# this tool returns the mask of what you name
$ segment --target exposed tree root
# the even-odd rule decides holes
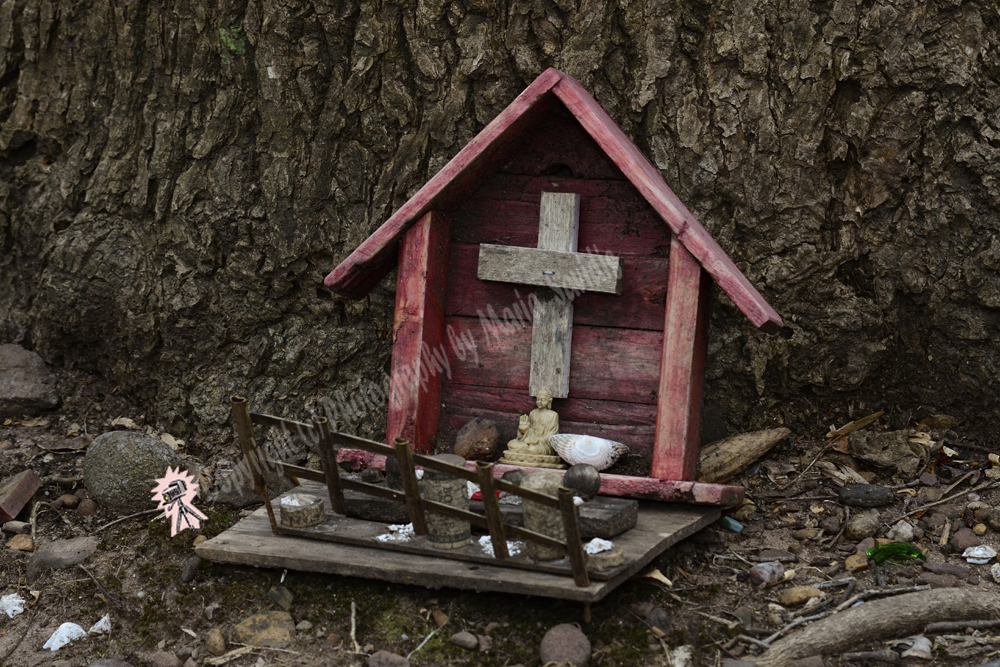
[[[822,620],[795,634],[777,641],[757,660],[759,667],[783,667],[792,661],[818,654],[837,654],[869,642],[920,633],[929,622],[960,619],[1000,619],[1000,595],[996,594],[950,588],[925,591],[872,601]]]

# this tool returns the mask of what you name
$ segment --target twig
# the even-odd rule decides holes
[[[407,660],[408,660],[417,652],[426,645],[429,640],[439,631],[445,626],[441,626],[436,628],[430,633],[424,639],[421,643],[406,656]]]
[[[766,649],[770,646],[762,641],[744,634],[738,635],[738,639],[751,643]]]
[[[945,621],[928,624],[925,629],[925,633],[938,633],[958,631],[963,631],[967,628],[978,629],[990,629],[1000,627],[1000,620],[969,620],[967,621]]]
[[[83,476],[67,477],[56,475],[48,475],[42,477],[40,481],[42,486],[46,486],[50,484],[65,486],[71,486],[83,480]]]
[[[987,482],[966,491],[960,492],[951,496],[917,508],[898,517],[902,519],[932,507],[946,503],[966,493],[969,493],[985,489],[989,487],[993,486],[994,482]]]
[[[838,606],[848,600],[852,595],[856,587],[857,582],[856,580],[852,580],[838,601],[837,607]]]
[[[259,649],[269,651],[275,651],[287,653],[300,656],[303,655],[302,653],[286,649],[271,647],[259,646],[247,644],[243,644],[238,642],[232,642],[233,644],[238,646],[247,647],[251,649]]]
[[[362,652],[360,647],[356,640],[356,605],[353,600],[351,603],[351,622],[350,637],[354,653],[359,654]]]
[[[832,614],[834,612],[825,612],[797,619],[793,621],[762,641],[766,646],[770,646],[771,643],[779,638],[795,627],[804,623],[815,620],[818,620]]]
[[[819,458],[834,444],[831,442],[826,444],[807,467],[800,473],[798,475],[795,480],[791,481],[784,486],[777,486],[778,490],[783,490],[791,486],[795,483],[801,480],[805,473],[809,471]]]
[[[810,585],[818,589],[835,588],[842,586],[848,586],[849,589],[852,585],[856,585],[856,579],[852,578],[844,578],[809,584]]]
[[[96,585],[109,601],[117,606],[121,603],[116,597],[108,592],[100,583],[89,570],[86,569],[83,565],[78,563],[77,565],[82,571],[88,575],[95,585]]]
[[[147,510],[139,512],[117,519],[94,530],[93,533],[98,532],[116,524],[136,517],[162,511],[161,509],[157,508],[155,509]]]

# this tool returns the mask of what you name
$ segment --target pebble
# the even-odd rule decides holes
[[[478,648],[480,652],[489,652],[492,648],[492,640],[489,636],[481,635],[476,635],[478,644]]]
[[[295,624],[290,614],[284,611],[267,611],[256,614],[245,619],[234,627],[235,634],[239,643],[265,647],[283,647],[291,641],[295,634]]]
[[[297,631],[302,632],[307,632],[311,630],[313,626],[313,624],[307,620],[300,621],[295,627]]]
[[[856,553],[866,553],[870,549],[875,546],[875,538],[869,537],[860,541],[856,546]]]
[[[540,648],[540,658],[543,665],[551,662],[560,663],[568,663],[577,667],[587,667],[591,653],[591,644],[588,638],[577,626],[569,624],[560,624],[550,629],[542,640]]]
[[[1000,563],[994,563],[991,568],[990,573],[995,583],[1000,584]]]
[[[146,661],[151,667],[182,667],[183,663],[177,656],[172,653],[163,651],[157,651],[148,657]]]
[[[13,520],[3,524],[2,528],[2,532],[8,534],[23,534],[30,533],[31,528],[30,523]]]
[[[341,645],[344,641],[343,637],[335,631],[331,631],[331,633],[327,636],[326,641],[328,645],[336,647]]]
[[[823,593],[818,589],[812,586],[796,586],[781,591],[779,595],[779,603],[784,606],[794,606],[802,604],[813,598],[822,597]]]
[[[949,545],[957,552],[963,552],[968,548],[981,545],[981,541],[971,529],[963,527],[950,536]]]
[[[848,557],[845,561],[844,566],[845,570],[849,572],[855,572],[867,569],[868,567],[868,559],[866,554],[862,553],[858,553]]]
[[[927,584],[934,588],[948,588],[955,587],[959,580],[954,576],[950,574],[938,574],[931,572],[922,572],[917,579],[921,584]]]
[[[385,650],[381,650],[371,655],[367,662],[367,667],[409,667],[410,664],[408,659],[400,655],[395,654]]]
[[[983,523],[979,523],[972,527],[973,534],[980,537],[986,534],[987,526]]]
[[[34,552],[34,542],[31,536],[27,534],[16,534],[8,540],[6,544],[7,548],[18,551],[27,552]]]
[[[858,484],[841,487],[838,491],[838,499],[840,503],[851,506],[867,508],[888,505],[895,501],[895,496],[892,490],[887,488],[869,484]]]
[[[865,512],[856,514],[848,521],[845,527],[845,533],[850,540],[857,541],[874,536],[880,528],[879,513],[871,513]]]
[[[785,570],[784,566],[778,562],[767,562],[760,563],[750,568],[748,572],[751,582],[755,585],[768,584],[777,582],[782,580],[784,576]]]
[[[477,637],[471,633],[465,631],[461,631],[452,635],[450,639],[451,643],[465,649],[473,650],[478,648],[479,644]]]
[[[191,657],[188,657],[185,661],[183,665],[183,667],[199,667],[197,662]]]
[[[442,627],[449,622],[449,617],[446,613],[439,609],[434,608],[431,612],[431,616],[437,627]]]
[[[940,480],[936,474],[929,472],[924,472],[919,478],[920,483],[928,487],[936,487],[940,486]]]
[[[822,530],[815,528],[803,528],[792,532],[791,535],[794,539],[801,541],[818,539],[822,534]]]
[[[985,522],[992,530],[1000,532],[1000,510],[995,509],[989,510],[985,519]]]
[[[189,583],[195,578],[198,568],[202,560],[197,556],[190,556],[185,562],[182,568],[181,579],[182,583]]]
[[[453,452],[458,455],[468,460],[492,460],[495,456],[500,445],[501,439],[498,426],[493,420],[478,418],[474,418],[465,424],[456,435]]]
[[[956,563],[936,562],[927,562],[922,565],[924,570],[941,575],[952,575],[961,578],[966,578],[972,573],[968,566]]]
[[[291,609],[294,597],[290,590],[283,586],[274,586],[267,593],[268,598],[287,612]]]
[[[655,607],[646,615],[646,623],[650,626],[656,628],[664,634],[670,634],[672,627],[671,622],[667,611],[661,607]]]
[[[361,481],[370,484],[378,484],[382,482],[384,478],[384,474],[381,469],[374,467],[364,469],[361,474]]]
[[[835,535],[840,531],[841,525],[841,520],[835,516],[830,516],[819,522],[818,526],[825,531],[829,535]]]
[[[68,509],[75,509],[78,505],[80,501],[79,497],[73,494],[63,494],[57,500],[62,502],[62,506]]]
[[[85,516],[91,516],[96,514],[98,510],[97,504],[93,499],[88,498],[81,500],[77,508],[78,513]]]
[[[194,538],[192,545],[194,547],[196,547],[209,539],[204,535],[200,534]]]
[[[887,534],[888,538],[894,541],[901,542],[912,542],[914,538],[914,528],[910,523],[904,520],[901,520],[894,524]]]

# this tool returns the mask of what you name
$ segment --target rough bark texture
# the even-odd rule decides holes
[[[228,395],[245,392],[253,407],[300,415],[321,398],[382,382],[389,361],[393,284],[391,277],[360,303],[334,298],[320,286],[323,277],[548,65],[578,78],[660,168],[667,181],[787,321],[784,335],[766,338],[720,297],[714,309],[706,396],[735,428],[843,419],[848,412],[885,408],[901,423],[909,411],[949,411],[984,429],[1000,415],[991,387],[1000,362],[995,344],[1000,300],[997,175],[1000,170],[1000,15],[995,4],[941,0],[592,0],[359,2],[154,0],[147,3],[65,0],[0,0],[0,340],[34,347],[49,363],[93,367],[123,386],[167,428],[215,432],[228,419]],[[384,429],[384,403],[374,400],[341,426],[375,437]]]

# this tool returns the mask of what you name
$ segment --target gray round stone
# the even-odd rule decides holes
[[[560,624],[550,629],[543,638],[540,648],[540,657],[543,665],[552,662],[563,664],[570,664],[576,667],[587,667],[591,654],[591,644],[586,635],[576,625],[566,624]]]
[[[150,495],[157,479],[162,477],[168,467],[183,467],[183,462],[171,448],[162,441],[140,433],[124,431],[113,431],[97,437],[87,450],[84,461],[84,475],[86,486],[92,495],[102,507],[119,512],[133,512],[155,507]]]
[[[596,496],[599,491],[601,483],[601,479],[600,474],[595,467],[587,464],[577,464],[570,467],[563,476],[563,484],[584,500],[589,500]]]

